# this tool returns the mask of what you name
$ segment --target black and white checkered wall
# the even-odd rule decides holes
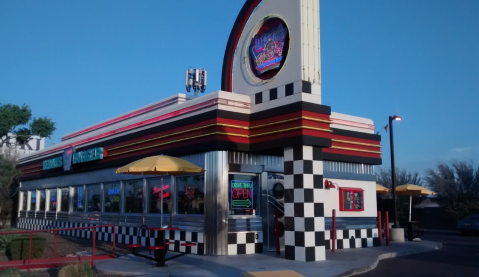
[[[183,253],[188,251],[193,254],[204,255],[204,237],[202,232],[174,231],[165,231],[165,239],[171,242],[175,242],[169,246],[169,250],[172,251]],[[140,243],[145,246],[155,245],[155,241],[158,237],[158,231],[142,231],[139,237],[138,234],[138,227],[115,226],[116,243],[125,244],[135,244]],[[28,218],[18,218],[17,228],[31,230],[40,230],[65,228],[88,227],[94,226],[97,224],[79,223]],[[113,227],[102,227],[96,229],[96,240],[113,242]],[[91,230],[71,230],[67,231],[59,231],[60,235],[72,236],[82,238],[91,239],[93,235]],[[191,242],[196,243],[196,246],[186,247],[180,245],[186,242]]]
[[[321,85],[312,83],[303,80],[288,84],[264,91],[251,95],[252,98],[251,101],[254,104],[259,104],[289,96],[298,93],[307,93],[311,94],[320,95],[321,93]]]
[[[285,202],[284,206],[285,210],[285,257],[288,259],[302,261],[314,261],[325,260],[325,234],[324,211],[324,198],[323,175],[322,149],[318,147],[306,146],[297,146],[284,148],[284,170]]]
[[[228,233],[228,255],[248,254],[263,253],[263,232],[236,232],[234,233]]]
[[[372,247],[379,246],[379,238],[378,229],[352,229],[348,230],[336,230],[336,249],[362,248]],[[331,249],[332,245],[331,235],[331,231],[329,230],[325,232],[326,249]]]

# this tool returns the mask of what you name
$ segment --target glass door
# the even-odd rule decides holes
[[[266,180],[262,181],[266,184],[263,191],[263,197],[266,204],[263,210],[263,221],[264,245],[268,251],[276,251],[275,223],[276,225],[275,216],[277,216],[277,229],[280,240],[280,250],[284,250],[284,200],[284,175],[277,173],[265,173]]]

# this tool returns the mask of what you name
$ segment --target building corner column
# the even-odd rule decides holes
[[[302,146],[288,147],[284,148],[284,170],[285,178],[284,182],[285,190],[285,259],[301,261],[318,261],[326,259],[325,250],[324,194],[323,175],[322,147]]]

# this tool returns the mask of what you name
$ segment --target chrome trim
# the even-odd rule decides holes
[[[204,240],[205,244],[205,255],[227,255],[228,219],[227,215],[228,211],[228,188],[227,184],[228,180],[228,151],[213,151],[205,153],[205,203],[204,226],[205,236]]]

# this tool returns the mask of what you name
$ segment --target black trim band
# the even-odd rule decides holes
[[[338,135],[351,137],[363,139],[373,140],[377,141],[381,141],[381,135],[371,134],[370,134],[359,132],[348,130],[334,128],[330,128],[332,132],[332,134]]]
[[[366,164],[377,165],[381,165],[382,163],[382,159],[380,158],[363,157],[359,156],[346,155],[340,154],[323,152],[323,156],[324,160],[333,161],[338,161],[356,163]]]
[[[257,112],[250,115],[250,120],[253,121],[259,120],[267,118],[286,114],[304,110],[307,111],[319,113],[329,115],[331,114],[331,107],[323,105],[306,102],[300,101],[301,102],[296,102],[282,106],[270,109]]]

